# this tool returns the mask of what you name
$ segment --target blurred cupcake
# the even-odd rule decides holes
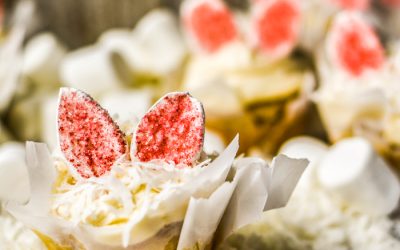
[[[12,139],[12,138],[9,132],[0,121],[0,144],[1,144]]]
[[[96,97],[106,94],[109,90],[118,90],[132,88],[152,87],[157,97],[167,92],[176,89],[176,84],[181,80],[182,68],[186,55],[186,48],[178,28],[178,23],[174,14],[165,9],[155,9],[146,14],[136,25],[133,30],[123,29],[112,29],[103,33],[95,44],[81,48],[67,55],[61,66],[61,76],[63,83],[67,86],[82,89]],[[90,84],[94,79],[97,85]]]
[[[268,153],[273,153],[279,143],[288,131],[290,126],[298,121],[307,108],[307,93],[314,84],[305,59],[291,55],[292,51],[297,44],[301,17],[300,7],[296,1],[287,0],[277,1],[253,1],[251,8],[248,12],[234,13],[221,1],[201,0],[203,1],[183,1],[181,8],[182,26],[185,32],[189,46],[192,52],[187,71],[185,75],[183,88],[189,90],[196,96],[203,100],[208,119],[208,126],[219,131],[224,134],[226,138],[231,138],[238,130],[242,136],[243,150],[268,137],[269,145],[262,145]]]
[[[315,96],[315,100],[330,139],[334,142],[348,136],[359,135],[370,139],[378,150],[385,155],[393,156],[397,154],[397,143],[395,134],[398,104],[397,97],[399,90],[397,85],[399,74],[394,65],[393,58],[387,59],[384,48],[374,30],[359,13],[351,12],[344,12],[337,15],[327,37],[324,49],[318,56],[318,70],[321,81],[321,85]]]
[[[346,139],[330,147],[324,143],[313,138],[303,137],[292,139],[285,143],[280,152],[293,157],[305,157],[310,159],[310,164],[300,180],[288,204],[285,208],[275,210],[265,214],[260,222],[247,226],[230,237],[224,242],[222,249],[313,249],[325,250],[336,249],[372,250],[376,249],[389,250],[400,248],[400,238],[397,231],[399,226],[398,215],[387,215],[398,206],[400,191],[399,180],[380,156],[374,152],[372,145],[362,138],[354,138]]]
[[[242,158],[235,160],[238,144],[238,137],[216,158],[203,152],[204,136],[204,115],[201,103],[186,93],[170,93],[158,101],[140,120],[134,133],[125,136],[104,109],[85,93],[72,89],[62,89],[60,94],[58,120],[59,143],[62,154],[51,156],[44,144],[27,143],[27,159],[32,189],[29,203],[25,205],[9,202],[6,207],[8,211],[34,230],[48,248],[101,249],[204,249],[220,242],[238,228],[258,219],[263,211],[277,207],[284,206],[307,164],[307,160],[294,160],[282,155],[273,160],[271,169],[263,160],[256,158]],[[249,192],[257,195],[247,197]]]
[[[309,53],[314,54],[316,50],[323,42],[326,35],[329,29],[329,27],[336,14],[342,11],[359,11],[369,16],[371,20],[375,21],[376,17],[371,14],[374,6],[371,0],[322,0],[324,1],[316,0],[305,0],[303,1],[299,1],[301,6],[302,16],[302,21],[299,42],[299,47]]]

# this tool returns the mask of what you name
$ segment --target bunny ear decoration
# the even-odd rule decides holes
[[[116,161],[126,153],[127,149],[124,135],[106,111],[95,101],[90,96],[83,92],[72,88],[62,88],[59,96],[58,119],[58,127],[60,148],[66,158],[75,168],[80,175],[85,178],[95,177],[99,177],[108,172]]]
[[[252,23],[256,41],[255,42],[258,48],[265,54],[275,57],[280,57],[285,55],[293,49],[297,42],[300,29],[300,23],[301,13],[299,3],[295,0],[273,0],[263,1],[257,0],[259,1],[253,1],[252,12]]]
[[[166,95],[157,102],[147,113],[142,119],[139,124],[136,131],[135,138],[132,142],[131,151],[132,158],[136,158],[143,162],[147,162],[153,160],[160,160],[177,164],[184,164],[191,167],[199,157],[202,149],[204,138],[204,128],[205,118],[202,104],[196,99],[184,92],[175,92]]]
[[[378,69],[383,65],[385,60],[384,53],[384,49],[377,35],[371,26],[356,12],[344,12],[339,14],[335,19],[328,38],[327,44],[328,54],[331,60],[351,75],[356,77],[362,75],[365,71]]]
[[[229,43],[236,39],[238,34],[237,28],[232,14],[223,1],[217,0],[187,0],[182,4],[181,15],[186,29],[190,37],[201,50],[210,53],[216,52],[218,50],[228,43]]]

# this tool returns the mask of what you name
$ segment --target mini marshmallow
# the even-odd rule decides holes
[[[284,143],[284,144],[280,149],[280,153],[288,156],[292,158],[304,158],[309,160],[309,167],[315,167],[325,155],[328,151],[328,146],[323,142],[319,140],[312,137],[301,136],[299,137],[295,137],[291,139]]]
[[[0,201],[13,201],[23,203],[28,201],[30,194],[30,190],[28,174],[27,168],[25,160],[25,152],[24,145],[20,143],[13,142],[9,142],[0,146]]]
[[[385,215],[391,212],[397,206],[400,195],[400,185],[399,180],[380,156],[378,156],[369,142],[361,138],[350,138],[342,141],[334,145],[323,159],[317,171],[318,179],[323,186],[346,203],[375,215]]]
[[[187,50],[181,34],[178,28],[178,25],[173,14],[166,10],[157,9],[152,11],[142,18],[133,31],[118,29],[111,30],[104,33],[99,40],[99,45],[105,48],[112,53],[117,53],[124,61],[132,72],[142,72],[151,73],[159,75],[165,75],[178,68],[182,63],[187,53]]]
[[[55,87],[60,84],[59,75],[59,67],[62,60],[66,53],[66,48],[59,42],[55,36],[50,33],[44,33],[34,37],[27,45],[24,52],[23,61],[22,73],[32,79],[35,83],[40,85],[42,87],[47,88],[52,86]]]
[[[133,33],[128,30],[122,29],[112,29],[102,34],[97,44],[109,53],[114,53],[118,55],[124,62],[131,72],[138,71],[148,71],[151,64],[151,60],[147,53],[147,51],[139,45],[138,41],[134,38]]]
[[[94,96],[97,96],[108,91],[119,87],[123,85],[122,81],[118,76],[115,66],[111,58],[112,56],[108,50],[103,48],[100,46],[93,46],[89,47],[83,48],[69,54],[65,57],[61,65],[60,72],[62,82],[67,86],[80,89]]]
[[[178,22],[172,13],[166,10],[157,9],[150,12],[140,20],[133,31],[134,36],[142,48],[147,51],[148,55],[151,59],[151,70],[156,73],[161,74],[166,74],[176,69],[183,61],[187,53],[187,49],[181,33],[178,27]]]

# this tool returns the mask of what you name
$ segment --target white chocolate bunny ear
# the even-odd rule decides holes
[[[95,101],[90,96],[83,92],[72,88],[62,88],[59,95],[58,124],[59,139],[60,147],[66,158],[76,169],[79,174],[84,178],[99,177],[109,171],[115,162],[117,160],[126,153],[127,149],[125,140],[123,134],[106,111]]]
[[[288,54],[295,46],[298,40],[300,30],[301,12],[299,3],[295,0],[260,0],[256,1],[253,1],[252,8],[252,27],[254,34],[254,42],[261,52],[272,57],[282,57]]]
[[[223,1],[217,0],[187,0],[182,4],[181,11],[181,15],[184,27],[189,37],[189,39],[193,41],[194,45],[202,51],[209,53],[212,53],[217,51],[225,45],[233,41],[237,38],[238,34],[233,15]]]
[[[202,149],[204,138],[204,126],[205,120],[204,111],[201,103],[187,93],[183,92],[174,92],[168,94],[159,100],[147,113],[140,122],[136,131],[135,138],[132,142],[132,158],[136,158],[143,162],[147,162],[153,160],[162,160],[166,162],[172,162],[176,164],[184,164],[190,166],[199,158]]]
[[[327,50],[330,60],[335,64],[351,75],[356,77],[362,75],[365,71],[372,70],[377,70],[383,66],[385,60],[384,53],[384,49],[377,35],[371,26],[356,12],[342,12],[336,16],[329,34],[327,42]]]

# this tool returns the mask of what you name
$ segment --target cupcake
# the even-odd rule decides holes
[[[397,210],[400,193],[399,179],[373,148],[369,142],[361,138],[354,138],[346,139],[330,147],[323,142],[308,137],[290,139],[279,151],[293,157],[306,157],[310,160],[310,164],[297,185],[289,202],[285,208],[275,210],[265,214],[260,222],[246,227],[240,230],[225,241],[221,249],[300,249],[304,250],[313,249],[325,250],[336,249],[372,250],[376,249],[389,250],[400,248],[399,225],[398,214],[392,213],[393,209]]]
[[[321,85],[316,93],[315,98],[322,119],[331,141],[336,142],[342,138],[357,135],[367,138],[374,144],[375,148],[390,159],[394,157],[394,164],[398,165],[396,158],[398,158],[397,147],[398,143],[395,135],[398,105],[397,98],[398,93],[397,80],[399,76],[394,57],[387,57],[385,50],[373,28],[358,12],[342,12],[336,16],[326,40],[324,50],[320,52],[317,58],[317,62]]]
[[[208,126],[224,134],[226,138],[231,138],[238,130],[242,136],[242,149],[246,149],[268,138],[268,145],[263,145],[266,152],[273,153],[285,134],[292,130],[291,125],[299,121],[307,108],[307,96],[309,89],[313,87],[313,81],[305,58],[293,56],[292,50],[297,46],[301,16],[300,7],[296,1],[287,0],[283,1],[253,1],[250,10],[246,12],[233,12],[221,1],[200,0],[202,1],[183,1],[180,12],[182,23],[191,53],[183,83],[183,88],[190,91],[195,96],[204,100],[205,110],[208,116]]]
[[[306,160],[292,159],[280,154],[273,160],[271,168],[262,159],[241,157],[235,160],[235,156],[238,149],[238,137],[218,156],[207,155],[203,150],[205,117],[201,103],[187,93],[181,92],[170,93],[159,100],[138,123],[132,134],[125,135],[104,109],[85,93],[74,89],[64,88],[60,91],[58,117],[58,125],[60,152],[50,155],[45,144],[27,142],[27,160],[31,186],[31,196],[27,205],[9,201],[6,205],[7,210],[34,231],[49,249],[60,247],[79,249],[203,249],[216,245],[238,228],[257,220],[263,211],[274,208],[284,206],[307,164]]]

